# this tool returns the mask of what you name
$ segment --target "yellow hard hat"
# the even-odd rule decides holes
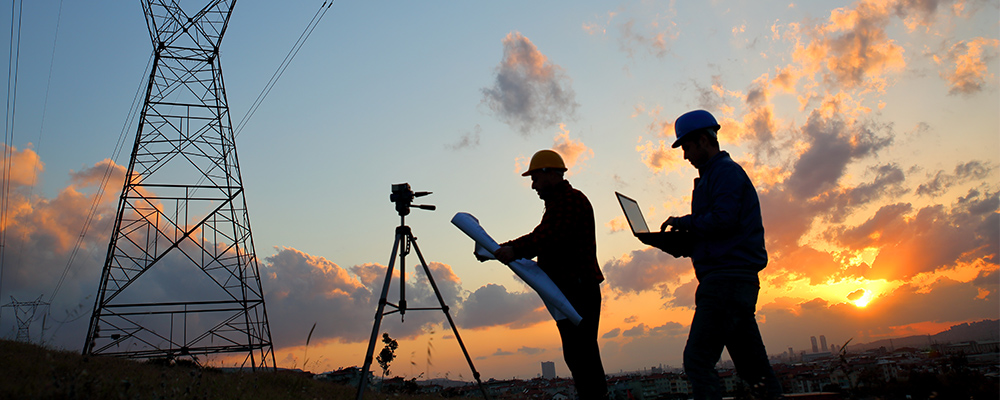
[[[556,169],[563,171],[567,170],[561,156],[553,150],[540,150],[534,154],[530,161],[528,170],[521,175],[524,176],[528,176],[537,171],[542,170],[547,168]]]

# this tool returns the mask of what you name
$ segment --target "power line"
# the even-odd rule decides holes
[[[328,2],[324,1],[313,16],[278,67],[243,117],[234,129],[234,140],[239,135],[249,120],[255,113],[264,99],[270,92],[273,87],[292,61],[311,34],[333,4],[332,0]],[[202,177],[196,185],[200,185],[205,181],[206,177]]]
[[[63,1],[60,1],[59,7],[57,15],[55,31],[50,59],[50,63],[43,102],[38,138],[34,147],[36,154],[40,153],[44,127],[45,118],[47,113],[48,98],[51,85],[52,74],[56,52],[59,30],[61,23],[61,16]],[[27,241],[28,232],[24,230],[17,253],[17,258],[14,263],[14,268],[20,268],[24,246]],[[38,169],[39,163],[36,162],[32,168],[31,181],[26,198],[30,201],[37,181]]]
[[[6,239],[8,229],[7,224],[9,200],[10,176],[15,114],[17,78],[17,68],[19,60],[19,47],[23,1],[14,0],[12,4],[11,15],[11,36],[10,41],[7,89],[7,101],[5,129],[3,180],[2,189],[2,199],[0,199],[0,291],[2,291],[2,277],[5,266],[4,262]]]
[[[333,6],[333,1],[328,2],[324,1],[292,47],[272,76],[253,103],[248,111],[237,125],[234,136],[238,136],[246,124],[256,111],[265,98],[291,62],[327,12]]]
[[[55,288],[50,296],[49,301],[51,303],[60,289],[73,264],[102,199],[104,195],[113,170],[114,162],[120,154],[124,144],[127,133],[132,125],[138,113],[140,106],[139,100],[146,82],[153,59],[152,54],[149,59],[141,80],[133,99],[133,101],[112,155],[107,165],[103,176],[86,219],[65,267]]]

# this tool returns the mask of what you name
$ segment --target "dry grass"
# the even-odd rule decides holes
[[[313,380],[309,374],[287,371],[247,373],[224,373],[214,369],[183,365],[161,365],[108,357],[85,357],[73,352],[51,350],[36,345],[4,340],[0,340],[0,399],[247,399],[354,399],[357,391],[354,387]],[[429,396],[390,396],[397,399],[429,399]],[[387,398],[368,391],[365,395],[366,399]]]

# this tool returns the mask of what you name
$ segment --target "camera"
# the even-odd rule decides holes
[[[414,207],[427,210],[435,210],[435,205],[424,205],[410,204],[414,198],[428,195],[432,193],[427,191],[415,192],[412,191],[410,185],[407,183],[401,183],[399,184],[392,184],[391,187],[390,201],[395,202],[395,207],[400,216],[404,216],[408,214],[411,207]]]

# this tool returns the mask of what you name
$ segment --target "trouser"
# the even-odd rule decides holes
[[[781,397],[781,388],[770,365],[754,315],[759,287],[755,281],[709,280],[700,283],[696,291],[696,308],[684,354],[684,368],[693,388],[694,399],[722,399],[722,389],[715,365],[720,359],[723,348],[727,348],[740,377],[753,386],[763,388],[769,398]]]
[[[574,325],[567,319],[556,322],[562,342],[564,359],[571,372],[579,399],[607,399],[607,383],[601,359],[597,340],[601,303],[601,297],[599,284],[578,284],[559,285],[564,294],[582,318],[580,325]]]

